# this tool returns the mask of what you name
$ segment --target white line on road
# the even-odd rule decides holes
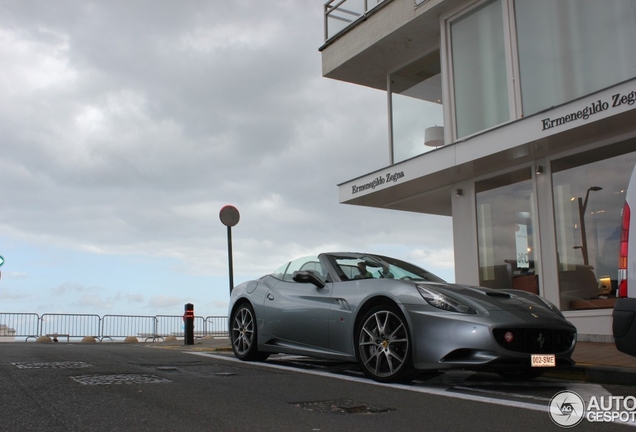
[[[415,392],[432,395],[448,397],[465,400],[509,407],[520,408],[549,413],[549,400],[535,397],[544,403],[539,404],[508,400],[453,392],[453,388],[472,391],[480,391],[486,393],[506,395],[514,397],[525,397],[521,395],[491,390],[477,389],[468,386],[464,387],[455,385],[444,388],[434,388],[400,384],[380,383],[365,377],[360,378],[316,370],[310,370],[269,363],[262,362],[253,364],[263,367],[342,380]],[[580,383],[567,383],[566,388],[580,395],[587,401],[592,396],[612,396],[607,390],[598,384]],[[234,357],[208,353],[183,351],[187,353],[231,362],[240,363],[245,363]],[[613,423],[636,427],[636,423],[617,420]],[[306,357],[290,356],[285,356],[288,360]],[[535,386],[542,386],[540,382]],[[545,385],[554,385],[550,383]]]
[[[505,400],[481,396],[450,392],[446,389],[442,389],[426,388],[400,384],[389,384],[381,383],[365,378],[361,378],[339,375],[327,372],[312,370],[307,370],[267,363],[258,363],[258,366],[275,369],[324,377],[366,384],[392,388],[426,394],[455,398],[465,400],[526,409],[548,413],[548,404],[541,405],[523,402]],[[207,353],[185,351],[186,353],[196,355],[213,358],[220,360],[241,363],[245,362],[232,357]]]

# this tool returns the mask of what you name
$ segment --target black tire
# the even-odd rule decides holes
[[[235,309],[232,315],[230,323],[231,327],[230,332],[230,336],[233,352],[238,359],[245,361],[262,361],[266,360],[269,354],[258,352],[257,333],[257,325],[255,313],[250,303],[243,303]]]
[[[497,371],[498,374],[505,379],[513,381],[529,381],[539,377],[546,371],[541,368],[524,368],[526,369],[515,370]]]
[[[412,380],[417,374],[413,367],[411,351],[411,337],[405,318],[397,306],[389,303],[383,303],[370,309],[364,313],[356,329],[355,337],[356,343],[356,355],[360,367],[365,375],[378,382],[407,382]]]

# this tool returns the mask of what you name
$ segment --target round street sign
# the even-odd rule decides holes
[[[225,205],[220,211],[220,219],[223,224],[230,227],[237,225],[240,219],[239,211],[235,207],[230,205]]]

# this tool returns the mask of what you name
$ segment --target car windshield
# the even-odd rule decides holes
[[[391,279],[399,279],[417,281],[437,282],[444,283],[444,280],[429,272],[412,264],[397,259],[378,255],[347,253],[345,254],[326,254],[327,259],[332,263],[339,275],[341,280],[366,279],[380,279],[384,278]]]

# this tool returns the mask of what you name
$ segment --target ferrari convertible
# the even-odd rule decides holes
[[[381,382],[406,382],[425,371],[435,372],[456,368],[494,372],[511,379],[533,379],[550,368],[573,366],[571,357],[576,341],[576,328],[566,320],[558,308],[544,298],[524,291],[467,286],[447,283],[424,269],[397,259],[373,254],[342,252],[300,258],[286,263],[269,275],[240,284],[232,290],[228,316],[231,342],[235,356],[244,361],[264,361],[272,352],[357,362],[366,376]]]

